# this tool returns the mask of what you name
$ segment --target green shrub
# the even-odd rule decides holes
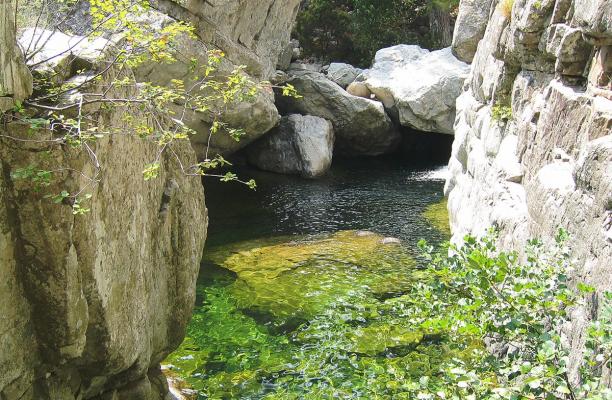
[[[306,56],[312,56],[330,61],[343,61],[362,66],[369,66],[376,51],[382,48],[402,43],[419,45],[423,47],[432,47],[436,40],[431,36],[428,18],[433,7],[455,8],[458,2],[453,0],[311,0],[306,7],[298,16],[295,33],[303,47]]]
[[[492,106],[492,116],[493,120],[500,122],[507,122],[513,118],[513,114],[511,106],[498,103]]]

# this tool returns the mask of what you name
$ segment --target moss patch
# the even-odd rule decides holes
[[[443,328],[435,327],[436,331],[420,329],[417,303],[427,300],[410,298],[411,286],[430,277],[415,268],[415,263],[406,249],[400,244],[384,244],[380,235],[346,231],[331,235],[298,239],[281,238],[240,243],[207,251],[207,262],[198,292],[203,303],[195,309],[186,340],[167,360],[172,370],[199,392],[201,399],[258,399],[409,398],[408,391],[425,374],[435,375],[444,361],[453,358],[467,359],[472,342],[452,343],[446,341]]]
[[[208,252],[207,259],[237,274],[238,279],[230,290],[240,308],[269,313],[279,319],[308,318],[324,310],[329,304],[340,296],[357,291],[377,293],[386,293],[405,290],[411,283],[411,270],[415,263],[405,248],[397,244],[383,244],[381,236],[366,232],[344,231],[325,237],[296,240],[273,244],[268,241],[256,241],[236,244]]]
[[[450,227],[450,223],[448,211],[448,202],[446,198],[445,198],[439,202],[429,205],[424,212],[423,215],[429,223],[446,236],[450,238],[451,232]]]

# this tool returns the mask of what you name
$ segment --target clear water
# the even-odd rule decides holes
[[[330,173],[318,181],[248,170],[239,172],[258,181],[258,191],[252,192],[242,186],[205,182],[210,218],[209,237],[199,279],[197,305],[184,343],[167,361],[173,374],[197,391],[199,399],[372,399],[410,398],[410,390],[424,373],[435,370],[443,359],[460,356],[472,343],[450,343],[444,340],[444,332],[426,332],[413,326],[409,290],[415,282],[431,278],[418,269],[415,244],[422,237],[435,244],[445,239],[443,196],[443,168],[436,166],[413,167],[405,160],[390,158],[336,161]],[[398,238],[402,242],[389,241],[386,237]]]
[[[316,180],[307,180],[292,176],[274,174],[253,170],[238,171],[243,178],[255,178],[258,184],[257,192],[249,191],[240,185],[220,183],[215,180],[206,181],[206,196],[210,219],[208,246],[212,247],[237,241],[282,235],[299,235],[328,233],[344,230],[370,230],[385,236],[397,237],[410,246],[422,238],[440,242],[445,236],[434,228],[422,215],[428,205],[442,201],[446,166],[428,165],[415,166],[411,161],[396,157],[340,160],[335,161],[331,171],[323,178]]]

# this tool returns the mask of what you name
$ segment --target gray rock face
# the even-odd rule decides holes
[[[207,152],[210,158],[218,154],[229,155],[244,147],[269,131],[278,124],[280,117],[274,103],[274,94],[270,91],[261,89],[254,100],[231,105],[223,115],[223,119],[230,127],[244,129],[245,135],[237,142],[228,135],[221,133],[210,137],[211,118],[209,114],[195,111],[187,111],[184,120],[187,125],[198,133],[191,138],[199,158],[206,158]],[[139,81],[152,83],[163,86],[171,85],[171,79],[180,79],[184,81],[187,88],[195,84],[191,60],[196,59],[200,65],[206,65],[207,51],[213,48],[210,44],[184,36],[179,38],[175,46],[181,55],[176,62],[160,64],[155,62],[145,63],[139,66],[135,73]],[[235,66],[228,54],[215,73],[216,77],[220,80],[234,70]],[[161,27],[172,22],[170,18],[158,12],[151,12],[146,20]],[[177,104],[177,112],[182,113],[181,107]],[[248,77],[256,82],[256,78]]]
[[[365,82],[369,89],[383,102],[386,109],[397,118],[401,125],[422,131],[453,134],[453,124],[455,117],[455,101],[460,94],[465,79],[469,71],[469,66],[454,57],[449,48],[432,52],[413,45],[399,45],[378,51],[371,69],[367,72]]]
[[[332,122],[336,136],[336,150],[343,155],[379,155],[391,152],[396,149],[400,141],[400,135],[385,112],[383,105],[379,102],[351,95],[320,73],[304,71],[293,71],[288,80],[303,97],[299,99],[278,97],[277,102],[280,109],[286,113],[297,113],[317,116],[328,120]]]
[[[358,77],[362,74],[363,70],[352,66],[352,65],[344,63],[331,63],[327,71],[327,77],[334,82],[343,88],[347,88],[350,84],[358,80]]]
[[[280,126],[266,136],[247,148],[248,159],[250,163],[264,170],[287,174],[298,174],[307,178],[313,178],[324,174],[331,167],[334,143],[334,135],[333,128],[330,122],[318,117],[293,114],[282,118]]]
[[[186,8],[199,17],[198,32],[203,41],[222,49],[227,53],[229,60],[236,65],[246,65],[251,74],[260,78],[267,79],[274,74],[279,57],[290,41],[290,36],[301,0],[189,0]]]
[[[28,97],[32,92],[32,77],[29,71],[26,67],[22,53],[17,44],[14,29],[3,29],[0,33],[0,67],[0,113],[12,108],[16,101],[21,101]],[[15,1],[7,0],[0,3],[0,24],[4,27],[10,27],[15,26]]]
[[[484,35],[491,11],[491,6],[492,0],[461,0],[459,11],[457,18],[451,47],[454,55],[460,60],[471,64],[479,42]]]
[[[158,146],[125,134],[101,139],[93,147],[103,168],[101,183],[89,188],[92,198],[83,204],[92,211],[82,216],[74,216],[70,205],[56,204],[34,193],[30,182],[11,178],[11,173],[34,162],[42,168],[60,165],[91,173],[90,161],[85,152],[67,152],[57,147],[41,165],[40,145],[20,144],[5,138],[0,141],[0,257],[0,353],[0,398],[7,399],[72,400],[97,398],[166,400],[167,385],[158,365],[182,341],[195,298],[195,285],[206,232],[207,218],[201,181],[182,174],[173,155],[163,156],[161,175],[153,181],[143,181],[142,168],[157,156]],[[77,173],[55,182],[48,188],[50,193],[76,189],[89,183],[86,178]],[[185,163],[196,163],[194,151],[187,142],[174,148]],[[11,124],[1,133],[19,137],[35,138],[28,133],[29,127]]]
[[[570,232],[577,279],[596,287],[598,295],[612,289],[611,263],[612,251],[612,86],[610,79],[609,46],[594,46],[590,43],[609,43],[612,38],[608,17],[611,8],[603,6],[607,2],[573,0],[550,2],[516,0],[510,20],[496,7],[476,53],[465,91],[457,101],[457,118],[455,122],[455,140],[449,167],[451,175],[446,184],[453,237],[457,240],[469,232],[480,234],[488,227],[494,225],[500,229],[500,243],[509,248],[521,248],[527,238],[536,237],[551,241],[560,226]],[[591,315],[598,313],[596,301],[586,309],[577,309],[574,314],[574,323],[567,333],[573,348],[569,365],[575,366],[583,353],[584,329]],[[500,110],[511,111],[509,120],[499,119]]]

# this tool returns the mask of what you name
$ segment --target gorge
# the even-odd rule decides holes
[[[95,7],[122,2],[77,2],[72,30],[46,29],[33,17],[16,31],[16,1],[0,3],[0,109],[3,113],[0,140],[0,399],[107,400],[194,398],[415,398],[429,386],[441,387],[440,366],[457,359],[469,366],[471,350],[513,355],[499,343],[464,338],[450,341],[450,328],[423,323],[414,329],[420,284],[436,281],[417,243],[423,237],[436,246],[448,239],[459,245],[466,234],[484,235],[489,227],[496,227],[498,249],[523,253],[530,238],[538,237],[550,249],[560,227],[570,235],[571,261],[570,286],[585,286],[586,301],[573,305],[559,341],[567,348],[567,369],[558,375],[578,387],[594,321],[606,313],[612,282],[612,9],[609,0],[462,0],[458,6],[452,47],[430,51],[406,42],[378,50],[369,69],[305,59],[291,34],[302,3],[298,0],[232,0],[152,1],[140,14],[113,21],[124,29],[95,36],[80,36],[115,15],[113,9],[99,21],[84,18]],[[137,54],[130,34],[154,44],[157,52],[124,67],[113,68],[124,52]],[[547,398],[609,398],[612,381],[609,357],[596,368],[602,397],[565,397],[562,390]],[[143,91],[171,111],[164,119],[144,106]],[[258,191],[217,181],[243,179],[254,177]],[[201,174],[191,167],[213,162],[224,168]],[[222,121],[210,110],[221,101]],[[97,104],[101,92],[113,107]],[[433,391],[417,398],[446,398]],[[609,320],[602,335],[612,337]],[[217,85],[203,84],[210,73]],[[219,126],[229,134],[210,134]],[[186,95],[162,89],[179,87]]]

